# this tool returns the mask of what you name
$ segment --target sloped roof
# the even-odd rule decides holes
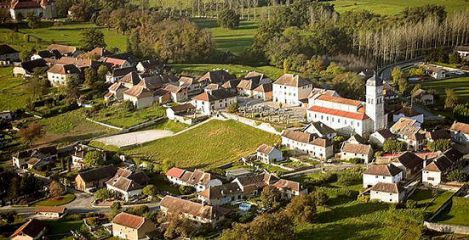
[[[29,220],[18,228],[10,237],[12,238],[19,235],[24,235],[32,237],[34,239],[38,237],[39,237],[39,235],[46,227],[43,223],[39,221],[34,219],[31,219]]]
[[[65,213],[66,209],[64,206],[38,206],[37,208],[36,206],[35,212],[38,213],[44,212],[51,213],[57,213],[61,214]]]
[[[174,197],[167,195],[160,201],[160,206],[168,209],[168,212],[174,213],[178,213],[187,214],[205,219],[213,219],[217,218],[223,214],[223,209],[213,206],[205,205],[187,200]]]
[[[348,105],[358,107],[362,106],[364,104],[360,101],[351,99],[335,96],[334,96],[327,94],[322,94],[316,99],[320,100],[334,103]]]
[[[32,61],[26,61],[21,63],[21,67],[26,70],[26,71],[31,73],[35,71],[33,70],[36,68],[43,68],[47,67],[47,63],[44,59],[40,58],[41,59],[30,60]]]
[[[214,71],[210,71],[208,72],[198,79],[199,82],[203,81],[207,81],[210,83],[217,83],[221,84],[227,81],[232,80],[237,78],[226,71],[224,70],[216,70]]]
[[[144,87],[139,85],[136,85],[131,88],[125,91],[124,94],[135,97],[140,98],[148,97],[152,97],[153,95],[153,93],[148,89]]]
[[[124,68],[116,68],[112,69],[112,76],[115,77],[124,76],[130,73],[130,72],[137,71],[135,67],[128,67]]]
[[[395,166],[391,164],[387,165],[371,165],[363,174],[373,175],[384,176],[395,176],[401,172],[402,170]]]
[[[391,183],[387,183],[379,182],[371,188],[371,191],[383,192],[392,193],[398,193],[402,192],[402,188],[399,184]]]
[[[274,150],[274,147],[270,146],[266,144],[264,144],[260,145],[257,149],[256,152],[260,152],[266,154],[268,154]]]
[[[364,120],[370,118],[365,114],[364,107],[361,107],[358,112],[351,112],[345,111],[329,108],[317,106],[313,106],[308,110],[315,112],[316,112],[337,116],[341,116],[341,117],[353,119],[358,120]]]
[[[371,145],[360,144],[354,143],[344,142],[344,143],[341,150],[343,152],[350,153],[354,153],[359,154],[368,155],[372,153],[372,150]]]
[[[331,134],[335,133],[335,130],[324,124],[322,122],[316,121],[317,122],[312,122],[304,129],[313,128],[317,130],[317,131],[323,135]]]
[[[290,189],[294,191],[301,191],[301,186],[299,182],[289,180],[281,179],[280,180],[273,184],[272,186],[279,189]]]
[[[18,53],[18,51],[8,45],[4,44],[0,44],[0,55],[8,54],[17,53]]]
[[[66,55],[74,53],[77,49],[76,47],[72,46],[57,44],[52,44],[47,47],[47,49],[50,51],[55,50],[59,51],[62,55]]]
[[[185,171],[185,170],[178,168],[174,167],[170,169],[166,172],[166,176],[174,177],[179,178],[181,178]]]
[[[182,104],[170,107],[170,109],[174,111],[176,113],[180,113],[185,112],[192,111],[196,109],[197,108],[190,103],[184,103],[186,104]]]
[[[128,227],[134,229],[139,229],[145,223],[146,219],[143,217],[127,213],[123,212],[121,212],[114,217],[112,221],[113,224],[117,224],[119,225]]]
[[[271,92],[273,91],[273,87],[272,83],[265,83],[267,84],[262,84],[255,88],[253,91],[258,92],[265,92],[263,93]]]
[[[236,94],[228,91],[224,89],[218,89],[210,92],[204,92],[192,98],[195,100],[212,102],[218,100],[230,98],[238,96]]]
[[[464,123],[460,122],[454,122],[450,128],[451,131],[460,132],[464,134],[469,134],[469,124]]]
[[[136,71],[133,71],[127,74],[119,80],[120,82],[125,83],[129,83],[133,85],[137,85],[141,80],[141,79],[139,75]]]
[[[80,74],[80,71],[75,65],[71,64],[65,64],[67,65],[59,64],[54,64],[48,71],[48,72],[56,74],[63,74],[61,75],[68,74]]]
[[[284,130],[282,133],[282,137],[287,137],[285,138],[291,139],[295,141],[305,143],[309,143],[314,139],[314,135],[309,133],[299,131],[289,130]]]
[[[397,159],[397,161],[403,165],[404,167],[412,169],[413,168],[419,165],[422,165],[423,168],[423,159],[419,157],[415,154],[411,152],[407,151],[400,155]]]
[[[197,194],[207,199],[219,199],[226,196],[230,196],[234,194],[238,194],[242,193],[242,191],[237,183],[229,183],[221,185],[207,188],[203,191]]]
[[[112,177],[115,173],[116,173],[117,169],[115,166],[108,165],[110,166],[105,166],[85,171],[78,174],[85,182],[91,182],[96,181],[98,180]]]
[[[300,77],[299,75],[287,74],[285,74],[281,76],[274,82],[274,84],[287,86],[298,87],[302,87],[307,85],[311,85],[312,83],[305,79]]]

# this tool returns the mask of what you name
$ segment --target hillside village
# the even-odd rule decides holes
[[[418,58],[383,64],[374,68],[347,69],[330,59],[321,73],[338,82],[319,82],[320,77],[308,78],[296,69],[292,71],[284,59],[284,68],[274,74],[250,66],[236,73],[228,68],[216,68],[199,71],[184,71],[184,67],[161,57],[108,48],[103,43],[88,47],[51,43],[41,48],[24,51],[11,44],[0,44],[0,81],[23,81],[28,95],[21,108],[7,108],[6,102],[14,102],[18,99],[7,99],[0,114],[0,239],[292,239],[370,239],[374,237],[380,239],[466,239],[469,235],[469,107],[460,93],[468,90],[436,87],[441,82],[469,77],[469,43],[465,39],[443,52],[431,53],[458,60],[458,64]],[[28,16],[45,21],[58,18],[55,1],[15,1],[5,5],[11,20],[17,22]],[[80,11],[71,7],[67,14],[72,19]],[[352,77],[336,80],[342,74]]]

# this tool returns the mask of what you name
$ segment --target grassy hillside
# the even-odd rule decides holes
[[[254,67],[242,65],[226,64],[172,64],[171,66],[178,72],[189,74],[195,76],[200,76],[208,71],[222,69],[226,70],[231,73],[239,77],[243,76],[250,71],[257,71],[265,74],[274,80],[279,77],[284,73],[283,70],[272,66],[266,66]]]
[[[14,110],[25,107],[27,103],[27,100],[31,95],[25,91],[25,87],[26,81],[21,78],[15,77],[12,76],[12,67],[0,67],[0,111],[7,110]]]
[[[469,100],[469,77],[463,77],[459,78],[455,78],[442,80],[438,80],[426,81],[421,83],[422,87],[426,89],[433,89],[437,91],[437,93],[443,96],[445,95],[445,89],[453,89],[462,102]]]
[[[176,136],[157,140],[139,147],[126,151],[127,154],[134,155],[142,155],[150,157],[157,161],[161,162],[167,160],[182,168],[199,168],[208,169],[237,160],[246,155],[255,151],[258,146],[264,143],[273,144],[280,141],[279,137],[240,123],[233,121],[223,121],[214,120]]]

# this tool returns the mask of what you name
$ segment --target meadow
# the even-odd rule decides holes
[[[28,98],[32,96],[25,90],[25,86],[26,82],[24,79],[12,76],[12,67],[0,67],[0,111],[9,110],[13,111],[17,109],[23,108],[27,105]]]
[[[104,123],[123,128],[127,128],[147,121],[165,116],[165,108],[158,106],[154,106],[137,110],[129,111],[122,105],[113,105],[103,109],[96,114],[93,118],[93,120],[99,121]]]
[[[85,115],[82,108],[77,110],[71,111],[63,114],[48,118],[41,119],[39,122],[44,126],[45,133],[42,137],[34,142],[36,144],[51,144],[56,143],[65,144],[73,142],[78,140],[82,140],[98,136],[109,133],[114,133],[116,131],[99,125],[86,120]]]
[[[434,220],[438,222],[438,223],[449,224],[469,226],[469,199],[462,197],[453,197],[452,201],[452,206],[449,207],[441,212]]]
[[[262,73],[266,75],[274,80],[283,75],[284,71],[283,69],[277,68],[273,66],[265,66],[253,67],[244,65],[228,64],[172,64],[171,66],[175,71],[180,73],[187,74],[195,76],[200,76],[204,74],[208,71],[217,70],[221,69],[226,70],[230,73],[235,75],[239,77],[246,75],[249,71],[257,71]]]
[[[197,127],[175,136],[157,140],[136,148],[125,151],[126,154],[137,156],[145,156],[159,162],[168,161],[182,168],[195,168],[210,169],[231,162],[238,160],[242,157],[254,152],[258,146],[264,143],[271,145],[280,141],[279,137],[240,123],[233,121],[226,121],[212,120]]]
[[[439,80],[423,81],[425,82],[420,83],[424,89],[432,89],[436,90],[437,93],[442,96],[442,99],[444,99],[446,89],[453,89],[456,94],[461,101],[462,102],[469,100],[469,77],[461,77],[459,78],[455,78]]]

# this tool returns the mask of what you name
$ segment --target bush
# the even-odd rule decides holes
[[[417,202],[417,201],[410,199],[408,200],[407,200],[406,204],[406,208],[410,209],[414,209],[417,208],[418,203]]]
[[[364,163],[364,160],[360,158],[353,158],[349,159],[349,162],[353,164],[360,164]]]
[[[368,195],[364,195],[362,194],[357,197],[357,201],[364,203],[366,203],[370,202],[370,196]]]
[[[218,18],[218,23],[221,27],[226,28],[233,29],[239,27],[240,17],[241,16],[234,11],[235,10],[229,9],[225,9],[221,11]]]
[[[447,178],[449,181],[453,181],[464,182],[468,179],[468,175],[464,172],[458,169],[452,171],[448,174]]]
[[[354,172],[348,171],[339,175],[338,180],[337,182],[342,185],[347,186],[349,186],[357,184],[361,182],[362,177],[360,173],[358,172]]]
[[[329,200],[329,197],[325,192],[321,191],[316,191],[312,193],[313,196],[317,205],[321,206],[325,206],[328,200]]]
[[[250,212],[248,212],[240,216],[238,221],[241,223],[246,223],[252,221],[256,215]]]
[[[182,186],[182,184],[179,188],[179,192],[183,195],[186,195],[194,193],[197,190],[194,187],[190,186]]]

